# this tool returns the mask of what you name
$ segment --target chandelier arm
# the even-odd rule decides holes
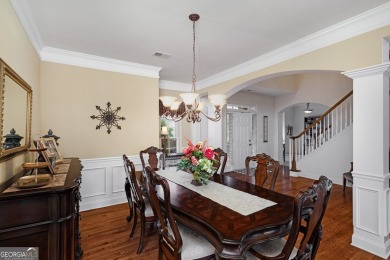
[[[182,113],[178,115],[177,114],[173,116],[175,117],[172,117],[176,119],[172,119],[176,122],[182,120],[186,115],[187,113],[188,115],[188,110],[187,110]]]
[[[201,111],[199,112],[201,113],[208,119],[215,122],[219,121],[221,118],[220,111],[218,110],[217,112],[217,109],[214,113],[215,117],[214,118],[210,117],[206,114]]]

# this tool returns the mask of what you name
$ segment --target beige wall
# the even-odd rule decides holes
[[[0,0],[0,22],[1,26],[0,33],[0,37],[1,41],[0,46],[0,57],[28,83],[33,88],[33,101],[32,124],[32,132],[40,132],[40,91],[39,87],[40,67],[40,60],[34,48],[24,30],[11,5],[8,0]],[[21,165],[26,159],[27,153],[16,157],[10,160],[0,163],[0,184],[12,177],[14,175],[22,170]]]
[[[297,57],[260,70],[210,87],[206,89],[202,89],[202,91],[208,91],[210,94],[215,93],[227,93],[233,89],[240,90],[240,85],[251,80],[265,76],[283,72],[296,71],[316,70],[347,71],[370,66],[382,63],[382,50],[383,38],[390,35],[390,25],[346,40],[340,42],[308,53]]]
[[[153,145],[158,147],[159,141],[159,133],[158,100],[159,90],[158,79],[85,68],[46,62],[41,63],[41,79],[42,99],[41,103],[42,115],[41,127],[44,135],[51,128],[56,135],[61,136],[59,149],[64,157],[78,157],[82,159],[120,156],[125,153],[129,155],[136,155],[141,150]],[[110,102],[113,110],[120,106],[122,110],[118,111],[118,116],[123,116],[127,119],[118,122],[122,130],[112,127],[112,132],[108,135],[106,127],[96,130],[99,120],[89,118],[93,115],[99,115],[99,111],[94,106],[99,106],[105,111],[107,102]]]

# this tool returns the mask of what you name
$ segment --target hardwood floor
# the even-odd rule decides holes
[[[138,225],[134,236],[129,238],[132,222],[127,222],[126,218],[129,212],[127,203],[88,211],[81,212],[82,218],[80,224],[81,228],[82,244],[84,251],[83,260],[94,259],[157,259],[158,248],[157,235],[156,230],[149,230],[145,237],[144,248],[141,254],[137,255],[136,251],[138,246],[140,231],[140,225]],[[380,258],[350,245],[353,230],[352,221],[352,189],[348,187],[343,195],[342,186],[334,184],[327,209],[323,221],[323,238],[316,259],[325,260],[329,259],[336,260],[344,259],[363,260],[379,260]],[[275,187],[275,191],[293,196],[299,191],[305,189],[312,184],[313,180],[300,177],[297,178],[289,176],[289,171],[283,168],[278,177]],[[235,173],[229,175],[243,180],[245,176]]]

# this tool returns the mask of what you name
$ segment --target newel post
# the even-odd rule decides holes
[[[292,158],[291,167],[290,171],[298,172],[300,170],[297,170],[296,165],[296,154],[295,141],[296,137],[290,137],[291,140],[292,138]]]

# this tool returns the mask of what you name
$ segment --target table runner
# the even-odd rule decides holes
[[[175,183],[185,187],[203,196],[216,202],[221,205],[226,207],[242,215],[246,216],[266,208],[278,204],[274,202],[248,193],[243,192],[221,184],[214,182],[210,180],[207,185],[199,186],[195,186],[191,184],[193,177],[192,175],[183,171],[178,171],[174,168],[169,168],[169,169],[157,171],[156,173],[165,178]]]

